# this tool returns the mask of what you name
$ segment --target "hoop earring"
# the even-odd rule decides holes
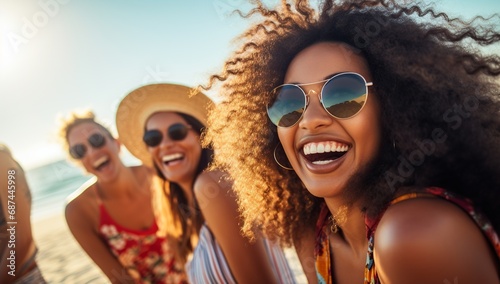
[[[283,164],[290,164],[289,161],[285,161],[288,163],[280,163],[278,160],[278,155],[277,153],[278,147],[282,144],[278,143],[275,148],[273,152],[273,156],[276,163],[281,167],[286,170],[293,170],[293,168],[291,168],[291,166],[288,167]],[[284,155],[284,150],[281,146],[280,148]]]

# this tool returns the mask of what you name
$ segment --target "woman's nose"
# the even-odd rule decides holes
[[[174,144],[174,140],[173,140],[169,137],[167,133],[163,133],[162,140],[160,142],[159,146],[162,147],[168,147]]]
[[[306,95],[307,93],[307,104],[301,119],[299,123],[299,127],[306,129],[312,130],[322,126],[331,124],[334,118],[328,114],[321,103],[319,93],[313,89],[308,89]]]

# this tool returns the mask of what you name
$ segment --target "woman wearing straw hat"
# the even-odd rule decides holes
[[[64,144],[72,159],[76,161],[89,173],[96,176],[81,187],[71,198],[66,207],[66,220],[73,235],[87,253],[113,283],[186,283],[186,277],[181,263],[177,262],[169,240],[158,235],[158,222],[153,210],[152,199],[153,172],[145,166],[126,167],[119,158],[120,142],[114,138],[108,129],[96,121],[93,112],[86,113],[73,113],[61,123],[60,134]]]
[[[213,103],[208,97],[201,93],[194,94],[190,88],[173,84],[154,84],[141,87],[133,91],[124,98],[118,107],[116,120],[118,132],[123,143],[131,153],[148,165],[154,167],[163,181],[162,201],[157,204],[165,219],[160,229],[178,240],[177,252],[180,258],[186,261],[186,272],[191,283],[293,283],[293,277],[280,248],[263,239],[249,240],[240,234],[240,221],[235,198],[232,192],[232,186],[223,172],[205,170],[211,161],[213,153],[210,147],[202,147],[200,137],[207,123],[207,114]]]

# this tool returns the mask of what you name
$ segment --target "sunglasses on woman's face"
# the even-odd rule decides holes
[[[87,151],[87,148],[84,144],[80,143],[70,147],[69,154],[75,159],[82,159],[85,155]],[[106,140],[104,136],[98,133],[94,133],[96,134],[91,135],[87,140],[89,144],[92,148],[96,149],[100,148],[104,146],[106,142]]]
[[[187,136],[188,132],[193,127],[180,123],[176,123],[167,128],[167,135],[170,139],[174,141],[178,141],[183,140]],[[156,129],[151,130],[147,130],[144,135],[143,140],[147,146],[152,147],[156,147],[162,142],[163,138],[163,133]]]
[[[276,99],[267,106],[267,113],[272,123],[280,127],[290,127],[296,124],[301,118],[309,103],[309,97],[300,86],[311,85],[325,82],[319,95],[320,101],[324,109],[332,116],[339,119],[351,118],[361,111],[366,102],[368,94],[368,86],[372,86],[373,82],[368,82],[359,74],[351,72],[337,74],[330,78],[325,80],[311,83],[301,84],[286,84],[276,87],[272,92]]]

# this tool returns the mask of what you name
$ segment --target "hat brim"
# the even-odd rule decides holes
[[[203,125],[207,125],[208,112],[214,105],[213,101],[201,92],[193,93],[193,89],[181,85],[164,83],[147,85],[136,89],[123,98],[118,107],[116,115],[116,125],[120,141],[129,151],[133,155],[139,159],[147,166],[153,166],[152,158],[148,151],[147,147],[142,139],[144,132],[146,120],[153,114],[157,112],[172,111],[187,114],[199,120]]]

